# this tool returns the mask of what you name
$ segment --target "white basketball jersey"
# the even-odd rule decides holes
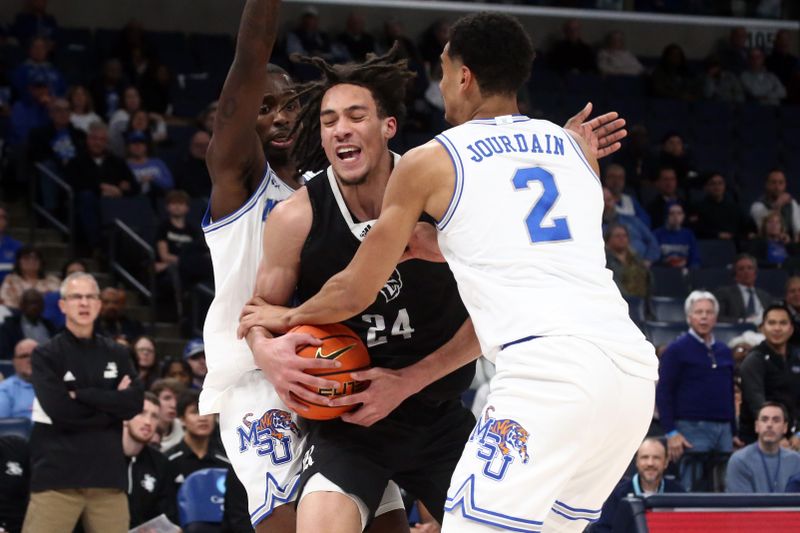
[[[268,166],[260,186],[244,205],[232,214],[212,222],[208,211],[204,217],[202,226],[212,259],[215,285],[215,296],[206,316],[203,333],[208,371],[200,397],[199,411],[204,414],[218,412],[220,406],[216,404],[220,394],[237,381],[243,373],[256,368],[251,351],[245,340],[237,339],[236,333],[242,308],[253,295],[258,267],[262,256],[262,240],[264,220],[277,203],[289,197],[295,191],[282,181]]]
[[[657,379],[657,361],[653,347],[629,318],[627,306],[606,267],[602,227],[603,195],[599,180],[571,135],[551,122],[514,115],[472,121],[451,129],[436,137],[452,157],[456,178],[453,198],[439,225],[439,245],[458,283],[460,294],[469,311],[485,355],[493,361],[498,351],[506,344],[531,336],[576,336],[597,344],[627,373],[651,379]]]

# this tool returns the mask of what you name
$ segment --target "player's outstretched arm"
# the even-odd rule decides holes
[[[593,106],[590,101],[582,110],[568,120],[563,128],[580,136],[589,148],[590,152],[597,160],[610,155],[621,149],[621,140],[628,135],[624,127],[626,122],[614,111],[601,115],[591,120],[587,120],[591,113]]]
[[[258,322],[258,312],[269,304],[285,305],[291,298],[297,285],[300,263],[300,254],[312,224],[312,212],[306,189],[301,189],[289,199],[281,203],[272,211],[265,224],[263,242],[264,254],[258,271],[254,298],[243,309],[241,319],[248,327],[240,329],[240,335],[245,335],[253,354],[255,363],[275,388],[282,401],[291,409],[301,414],[306,408],[295,400],[295,396],[314,403],[323,404],[327,399],[310,391],[306,387],[317,389],[335,387],[336,383],[305,373],[308,368],[336,368],[339,364],[335,361],[303,358],[296,355],[297,347],[305,345],[321,345],[319,341],[309,334],[292,333],[274,338],[268,330]]]
[[[301,324],[322,324],[339,322],[355,315],[370,305],[395,268],[423,211],[438,219],[445,212],[453,191],[454,171],[448,155],[437,142],[431,142],[407,153],[396,166],[389,180],[383,202],[381,214],[346,269],[329,279],[320,292],[297,308],[287,311],[283,318],[283,323],[274,324],[284,329]]]
[[[240,22],[235,55],[220,96],[211,142],[208,149],[206,160],[212,182],[210,209],[212,219],[217,220],[235,211],[247,200],[253,188],[254,177],[259,177],[265,166],[265,158],[260,141],[256,133],[256,122],[263,97],[267,73],[266,69],[278,31],[278,15],[280,0],[247,0]]]
[[[342,415],[343,421],[364,426],[369,426],[384,418],[407,398],[461,367],[480,357],[481,349],[471,319],[467,319],[452,338],[442,346],[421,360],[407,367],[395,370],[383,368],[373,368],[365,371],[351,372],[353,378],[359,381],[369,381],[370,385],[363,391],[352,395],[329,400],[329,405],[336,406],[362,404],[357,410]]]

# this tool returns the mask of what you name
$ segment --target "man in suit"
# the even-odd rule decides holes
[[[748,322],[758,325],[765,308],[771,304],[774,299],[770,294],[763,290],[754,287],[757,276],[757,263],[755,258],[747,254],[741,254],[736,257],[734,264],[734,285],[721,287],[714,291],[720,305],[719,322],[733,322],[737,323]]]

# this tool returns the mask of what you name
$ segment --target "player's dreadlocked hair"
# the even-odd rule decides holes
[[[397,43],[383,56],[370,56],[365,62],[331,65],[320,57],[299,57],[298,62],[314,65],[322,73],[322,78],[299,86],[296,98],[301,99],[302,109],[292,132],[297,135],[292,155],[301,172],[322,170],[330,165],[321,146],[320,127],[320,110],[323,97],[328,90],[338,84],[349,84],[361,86],[369,90],[376,104],[378,113],[381,118],[394,117],[400,122],[405,116],[406,83],[416,75],[407,68],[407,59],[401,59]]]

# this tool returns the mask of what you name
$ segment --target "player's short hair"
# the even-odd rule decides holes
[[[498,94],[516,95],[519,88],[529,79],[535,54],[533,45],[527,32],[517,19],[508,15],[491,12],[480,12],[467,15],[457,20],[451,27],[448,54],[450,58],[457,58],[474,74],[483,97]]]
[[[375,102],[379,118],[394,117],[400,122],[406,115],[405,103],[407,82],[417,75],[408,68],[407,59],[401,58],[400,46],[396,43],[385,55],[375,56],[370,54],[365,62],[331,65],[319,57],[298,57],[297,62],[313,65],[321,72],[321,79],[298,86],[296,98],[303,102],[302,110],[294,126],[293,133],[297,135],[292,155],[303,171],[319,171],[330,165],[321,145],[320,130],[320,112],[322,100],[326,92],[336,85],[349,84],[360,86],[369,90]]]
[[[290,77],[289,73],[282,67],[276,64],[272,63],[268,63],[266,68],[267,74],[278,74]]]
[[[198,406],[200,393],[194,389],[186,389],[180,395],[177,404],[177,416],[183,418],[188,408],[192,406]]]

